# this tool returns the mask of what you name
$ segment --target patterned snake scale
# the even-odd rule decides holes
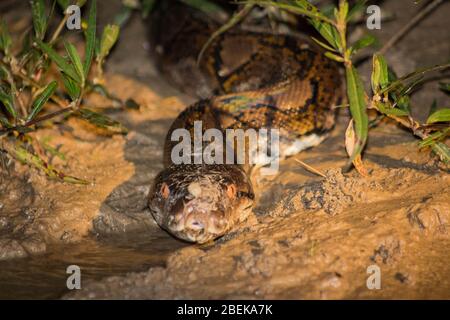
[[[244,129],[277,128],[280,133],[280,156],[284,158],[320,143],[334,126],[335,114],[333,107],[341,100],[341,78],[336,64],[323,56],[322,52],[305,40],[283,35],[275,35],[242,31],[233,29],[215,38],[204,54],[201,63],[197,66],[196,59],[203,45],[218,25],[197,12],[173,1],[164,1],[151,20],[151,43],[157,65],[173,84],[201,99],[180,113],[171,126],[165,141],[164,162],[165,168],[155,179],[149,195],[149,207],[157,223],[175,237],[191,242],[204,243],[222,236],[231,230],[236,224],[245,220],[251,212],[255,197],[249,175],[249,165],[227,164],[174,164],[171,160],[171,150],[179,141],[171,142],[171,133],[178,128],[188,129],[193,137],[194,121],[202,121],[202,131],[213,127],[220,130],[240,128]]]

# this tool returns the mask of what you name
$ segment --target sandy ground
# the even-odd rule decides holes
[[[145,27],[137,15],[122,32],[121,41],[108,62],[107,88],[121,98],[133,97],[141,106],[140,110],[121,112],[110,110],[108,101],[98,95],[90,95],[85,103],[104,108],[106,113],[123,122],[130,131],[128,135],[107,136],[73,118],[56,129],[44,128],[35,134],[40,140],[51,137],[51,145],[59,145],[66,156],[66,162],[56,158],[51,163],[68,173],[90,181],[89,186],[77,186],[49,181],[39,173],[18,164],[7,164],[0,174],[0,260],[11,262],[19,269],[37,255],[47,257],[56,245],[64,248],[80,244],[76,252],[92,250],[90,246],[83,247],[85,239],[115,239],[134,234],[148,239],[147,251],[164,243],[165,253],[158,261],[143,269],[145,258],[140,250],[139,260],[119,255],[116,262],[127,259],[139,265],[120,272],[116,276],[83,282],[83,290],[68,294],[64,298],[287,298],[291,299],[304,298],[450,298],[450,184],[449,169],[438,162],[429,151],[418,152],[417,141],[393,123],[384,122],[372,130],[364,157],[370,176],[364,179],[354,171],[343,171],[347,160],[344,147],[344,133],[348,117],[346,110],[341,111],[336,128],[329,139],[319,146],[295,156],[326,174],[324,179],[305,170],[292,158],[282,162],[279,175],[268,178],[256,177],[257,205],[252,218],[233,232],[212,244],[200,246],[183,244],[159,229],[146,208],[146,196],[153,178],[162,167],[162,143],[172,119],[192,100],[172,88],[157,74],[148,57]],[[447,36],[450,3],[446,3],[387,54],[388,61],[401,75],[417,67],[440,63],[450,52]],[[384,42],[417,11],[417,6],[386,0],[383,9],[399,16],[375,34]],[[423,119],[434,97],[443,106],[449,98],[437,92],[437,82],[429,82],[414,96],[415,114]],[[381,272],[381,290],[369,290],[366,285],[368,266],[377,265]],[[0,263],[0,283],[15,276],[14,269]],[[360,66],[367,78],[370,62]],[[108,14],[101,14],[100,26],[108,21]],[[100,2],[99,12],[107,12],[106,3]],[[98,275],[112,275],[99,267]],[[114,247],[108,247],[108,254],[114,253]],[[45,269],[45,258],[39,266]],[[81,263],[86,258],[79,254]],[[116,10],[113,4],[107,10]]]

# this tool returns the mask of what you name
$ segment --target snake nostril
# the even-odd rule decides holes
[[[194,219],[190,221],[189,226],[191,229],[196,230],[200,230],[204,229],[204,225],[201,221]]]

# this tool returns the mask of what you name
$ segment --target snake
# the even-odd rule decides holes
[[[184,109],[173,122],[167,133],[164,146],[164,168],[154,179],[148,198],[148,206],[153,217],[159,226],[178,239],[199,244],[210,242],[227,234],[248,218],[252,212],[256,199],[251,177],[253,166],[248,164],[222,163],[175,163],[170,155],[177,142],[170,139],[175,129],[185,129],[193,136],[196,121],[202,121],[202,134],[208,129],[214,128],[223,132],[227,129],[256,129],[266,128],[279,130],[279,158],[284,159],[306,149],[317,145],[327,137],[335,124],[336,106],[341,96],[341,77],[337,63],[326,57],[321,49],[306,38],[283,34],[250,31],[235,27],[214,37],[204,52],[199,64],[197,59],[203,47],[214,31],[220,27],[217,22],[201,13],[176,1],[162,1],[162,5],[151,18],[150,43],[157,67],[171,83],[197,98],[196,102]]]

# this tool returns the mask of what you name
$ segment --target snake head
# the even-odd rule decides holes
[[[156,178],[149,196],[149,207],[157,223],[175,237],[191,242],[204,243],[217,238],[225,234],[237,223],[246,219],[251,211],[254,196],[251,184],[243,170],[238,165],[171,165],[160,173]]]

